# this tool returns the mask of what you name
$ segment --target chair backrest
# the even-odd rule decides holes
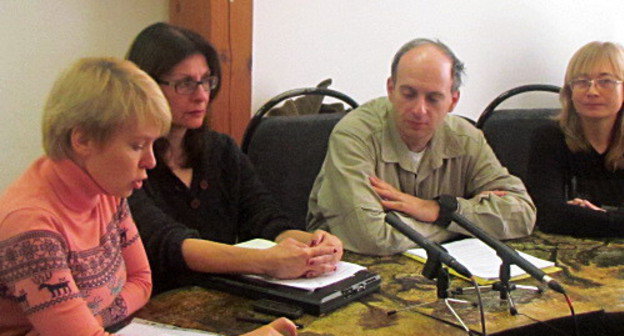
[[[486,138],[502,165],[508,168],[509,172],[525,181],[526,178],[532,137],[535,130],[543,125],[556,122],[551,118],[558,113],[559,109],[548,108],[536,109],[507,109],[495,110],[505,100],[522,93],[539,91],[556,93],[560,92],[560,87],[552,85],[534,84],[520,86],[502,93],[489,104],[478,119],[476,126],[482,130]]]
[[[257,127],[265,119],[265,115],[269,113],[274,107],[290,98],[301,96],[326,96],[333,97],[347,104],[352,109],[358,108],[358,103],[350,97],[343,93],[332,89],[317,87],[310,87],[308,88],[300,88],[287,91],[280,94],[272,98],[258,109],[250,121],[243,137],[241,148],[243,152],[247,152],[250,142],[253,137]],[[346,109],[347,113],[350,109]]]
[[[342,113],[331,113],[299,116],[279,116],[263,118],[261,123],[256,124],[253,136],[249,139],[246,151],[260,179],[271,192],[280,205],[282,210],[286,212],[300,229],[305,230],[305,221],[308,199],[315,179],[325,158],[329,136],[335,125],[346,114]]]
[[[556,109],[503,109],[505,110],[495,110],[481,127],[488,142],[503,166],[507,167],[511,174],[521,178],[524,182],[527,175],[528,163],[530,154],[531,140],[534,130],[546,124],[556,122],[551,118],[560,110]]]

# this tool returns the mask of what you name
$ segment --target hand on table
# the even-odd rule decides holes
[[[575,199],[567,201],[568,204],[575,205],[585,208],[587,208],[598,211],[606,212],[606,210],[599,207],[590,202],[590,201],[578,198],[575,198]]]
[[[343,245],[341,241],[338,237],[327,232],[323,230],[317,230],[312,233],[312,239],[310,243],[310,247],[323,246],[330,247],[334,248],[335,253],[334,251],[330,256],[328,263],[332,264],[334,267],[340,261],[343,255]]]
[[[297,336],[297,330],[295,324],[287,318],[282,317],[277,319],[270,323],[264,326],[254,330],[241,336]]]
[[[337,247],[322,243],[316,246],[310,246],[293,238],[288,237],[279,241],[276,245],[266,250],[268,267],[266,274],[276,278],[283,279],[299,278],[303,276],[308,277],[313,277],[325,273],[334,271],[336,267],[334,262],[336,254],[342,253],[342,249],[338,250]]]

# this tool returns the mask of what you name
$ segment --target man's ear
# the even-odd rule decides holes
[[[451,96],[452,102],[450,107],[448,113],[450,113],[453,111],[457,104],[459,100],[460,96],[460,91],[459,90],[452,92]]]
[[[94,143],[90,136],[85,131],[78,127],[72,129],[70,137],[71,147],[73,152],[77,155],[81,157],[88,155],[92,152]]]
[[[388,97],[391,97],[393,92],[395,88],[395,84],[393,79],[391,75],[387,80],[386,89],[387,89],[387,93]]]

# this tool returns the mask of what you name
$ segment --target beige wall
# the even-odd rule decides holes
[[[54,80],[61,70],[68,66],[79,57],[90,56],[112,56],[123,57],[132,40],[141,29],[151,23],[168,20],[168,0],[0,0],[0,116],[0,193],[41,153],[40,118],[43,104]]]

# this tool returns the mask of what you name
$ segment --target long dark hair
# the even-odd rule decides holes
[[[174,67],[189,56],[196,54],[202,54],[205,58],[212,75],[219,77],[219,83],[215,89],[211,90],[210,95],[211,100],[219,93],[221,79],[221,70],[217,50],[199,34],[187,29],[160,22],[149,26],[139,33],[133,42],[126,56],[127,59],[133,62],[157,81]],[[207,117],[200,128],[187,130],[183,140],[183,148],[186,154],[186,161],[182,167],[191,167],[202,159],[204,147],[204,133],[209,129]],[[163,162],[163,156],[169,145],[167,138],[160,138],[154,145],[155,154],[158,161]]]

